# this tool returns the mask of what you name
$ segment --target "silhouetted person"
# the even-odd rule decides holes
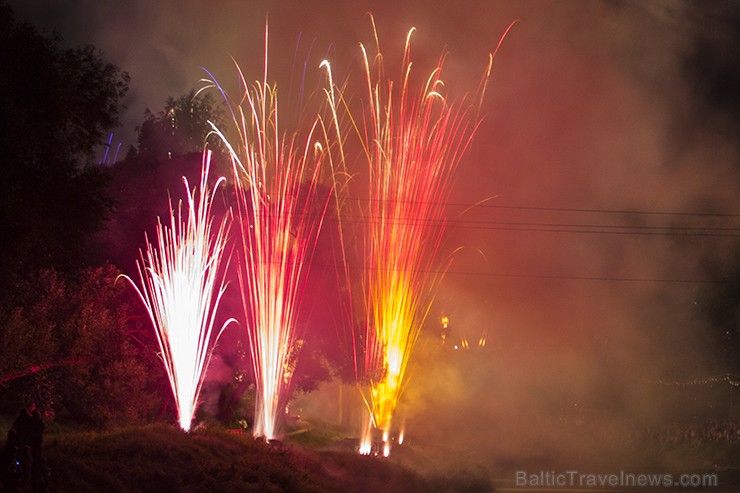
[[[43,432],[45,426],[38,409],[34,409],[31,414],[28,424],[28,445],[30,446],[32,455],[34,459],[41,457],[42,453]]]
[[[20,485],[16,484],[25,490],[30,486],[32,466],[34,458],[41,456],[41,447],[44,425],[36,408],[35,403],[31,402],[27,407],[21,410],[12,427],[15,432],[16,451],[15,466],[20,466],[21,476],[20,480]]]
[[[11,428],[8,432],[5,446],[3,451],[2,462],[4,466],[9,463],[11,456],[14,455],[16,450],[18,446],[17,433],[15,429]]]
[[[32,413],[36,410],[35,403],[30,403],[26,408],[22,408],[13,424],[13,428],[17,434],[18,447],[22,447],[30,444],[30,436],[33,425]]]

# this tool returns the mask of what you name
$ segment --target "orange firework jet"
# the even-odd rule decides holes
[[[220,91],[229,105],[238,135],[238,142],[234,147],[218,127],[213,129],[223,140],[231,153],[242,256],[239,263],[238,276],[249,340],[256,386],[256,402],[254,435],[272,439],[278,436],[281,415],[286,406],[298,350],[296,328],[298,311],[318,235],[322,226],[331,194],[332,178],[328,177],[325,186],[322,180],[332,173],[333,165],[328,131],[318,113],[305,133],[283,131],[279,123],[278,91],[275,84],[268,84],[266,28],[265,35],[265,61],[263,79],[249,85],[240,69],[239,75],[243,90],[239,104],[233,104],[221,86],[213,80],[209,81]]]
[[[350,114],[350,118],[360,139],[367,165],[367,205],[361,206],[364,267],[361,278],[364,326],[356,345],[356,366],[360,388],[369,416],[362,430],[361,453],[371,453],[373,428],[382,432],[384,456],[390,454],[390,436],[393,417],[404,388],[408,382],[407,369],[412,352],[442,276],[449,264],[440,266],[440,247],[446,228],[444,209],[449,195],[452,175],[469,145],[479,123],[475,103],[465,100],[450,102],[445,95],[441,74],[445,58],[443,54],[437,65],[418,87],[414,87],[410,51],[411,29],[407,35],[400,81],[388,80],[376,35],[376,55],[370,57],[365,46],[361,44],[366,96],[360,119]],[[491,70],[495,51],[490,58],[477,94],[482,99]],[[345,272],[350,278],[350,270],[345,263]]]
[[[170,203],[170,228],[164,227],[160,221],[157,227],[158,248],[147,241],[146,258],[143,251],[137,264],[142,287],[138,287],[128,276],[123,276],[133,285],[143,302],[155,329],[164,365],[167,372],[176,403],[180,427],[187,432],[190,428],[213,345],[221,333],[233,319],[227,321],[214,336],[215,315],[225,289],[220,266],[224,253],[228,227],[228,215],[223,218],[218,228],[214,231],[211,210],[213,198],[207,183],[211,155],[209,151],[204,154],[199,191],[191,190],[187,181],[183,176],[188,202],[187,215],[183,217],[182,205],[175,211]],[[214,191],[224,179],[220,177],[214,187]]]

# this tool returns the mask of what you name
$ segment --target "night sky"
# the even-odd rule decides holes
[[[729,371],[714,360],[715,336],[702,314],[703,299],[724,266],[735,262],[740,231],[740,183],[738,69],[739,4],[730,2],[618,1],[583,1],[351,2],[341,1],[303,2],[95,0],[68,1],[10,0],[19,18],[60,33],[68,45],[92,43],[132,77],[122,126],[113,141],[131,144],[146,107],[158,112],[168,96],[177,97],[198,86],[206,68],[227,86],[236,80],[232,57],[252,80],[261,76],[265,19],[269,17],[269,61],[274,78],[285,91],[295,91],[305,62],[307,87],[315,88],[321,81],[318,63],[331,58],[336,74],[347,75],[357,68],[360,41],[371,42],[370,10],[375,16],[382,49],[392,58],[400,55],[407,29],[417,27],[412,47],[414,61],[429,70],[444,49],[449,53],[444,75],[451,95],[459,97],[475,89],[490,53],[509,24],[518,19],[495,60],[493,76],[482,108],[483,122],[469,153],[460,165],[450,201],[449,250],[461,246],[430,315],[430,327],[441,314],[449,314],[454,337],[487,335],[489,356],[474,366],[439,366],[413,377],[409,388],[410,416],[432,416],[436,423],[449,418],[450,434],[485,439],[502,447],[526,446],[501,431],[525,413],[533,436],[542,430],[531,424],[565,402],[575,407],[606,387],[613,397],[615,422],[633,415],[657,416],[662,412],[645,399],[649,384],[658,380],[687,381]],[[485,433],[465,426],[496,420]]]

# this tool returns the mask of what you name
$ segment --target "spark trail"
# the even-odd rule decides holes
[[[208,189],[208,178],[210,166],[210,150],[203,155],[200,186],[198,190],[191,190],[187,180],[183,177],[188,202],[187,213],[183,215],[181,202],[176,214],[170,202],[170,228],[158,221],[157,232],[158,247],[153,246],[147,239],[146,257],[142,251],[138,266],[141,288],[128,276],[123,276],[133,285],[143,302],[154,326],[162,358],[176,403],[179,425],[185,432],[190,429],[213,346],[222,332],[233,319],[226,321],[217,332],[214,331],[216,314],[225,288],[221,270],[229,224],[228,216],[224,217],[215,230],[212,212],[213,192]],[[214,191],[225,178],[219,178],[214,186]]]
[[[428,76],[420,80],[413,74],[410,51],[412,28],[406,38],[400,82],[387,78],[376,34],[375,38],[377,53],[371,59],[365,46],[361,44],[366,102],[361,111],[362,118],[351,117],[363,148],[367,165],[367,188],[368,204],[363,211],[363,265],[361,280],[365,329],[358,339],[357,357],[358,379],[368,415],[362,434],[360,453],[371,453],[373,428],[382,432],[384,456],[390,454],[390,435],[394,413],[408,379],[407,370],[413,349],[428,313],[439,283],[449,264],[439,267],[440,249],[446,229],[445,205],[449,195],[452,175],[469,145],[479,122],[474,105],[464,98],[456,103],[447,100],[441,75],[445,59],[444,54]],[[491,71],[492,54],[478,92],[481,98]]]
[[[238,135],[235,146],[218,127],[213,130],[222,138],[231,155],[241,247],[238,275],[256,385],[256,401],[254,435],[272,440],[280,434],[280,419],[288,399],[299,346],[297,319],[301,300],[319,232],[323,224],[332,189],[330,176],[333,165],[328,131],[319,113],[304,132],[285,133],[279,124],[278,90],[276,84],[268,84],[266,28],[265,35],[265,61],[263,79],[249,85],[240,69],[239,76],[243,92],[238,103],[233,103],[225,91],[213,78],[208,81],[221,92],[230,109]]]

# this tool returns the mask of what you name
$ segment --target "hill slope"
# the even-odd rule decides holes
[[[270,492],[414,492],[455,491],[442,482],[424,478],[392,461],[341,451],[320,451],[295,445],[272,446],[245,435],[235,435],[222,430],[202,430],[187,434],[172,426],[154,425],[103,432],[67,432],[48,435],[43,449],[51,469],[50,492],[217,492],[221,493]],[[489,485],[479,485],[471,491],[490,491]]]

